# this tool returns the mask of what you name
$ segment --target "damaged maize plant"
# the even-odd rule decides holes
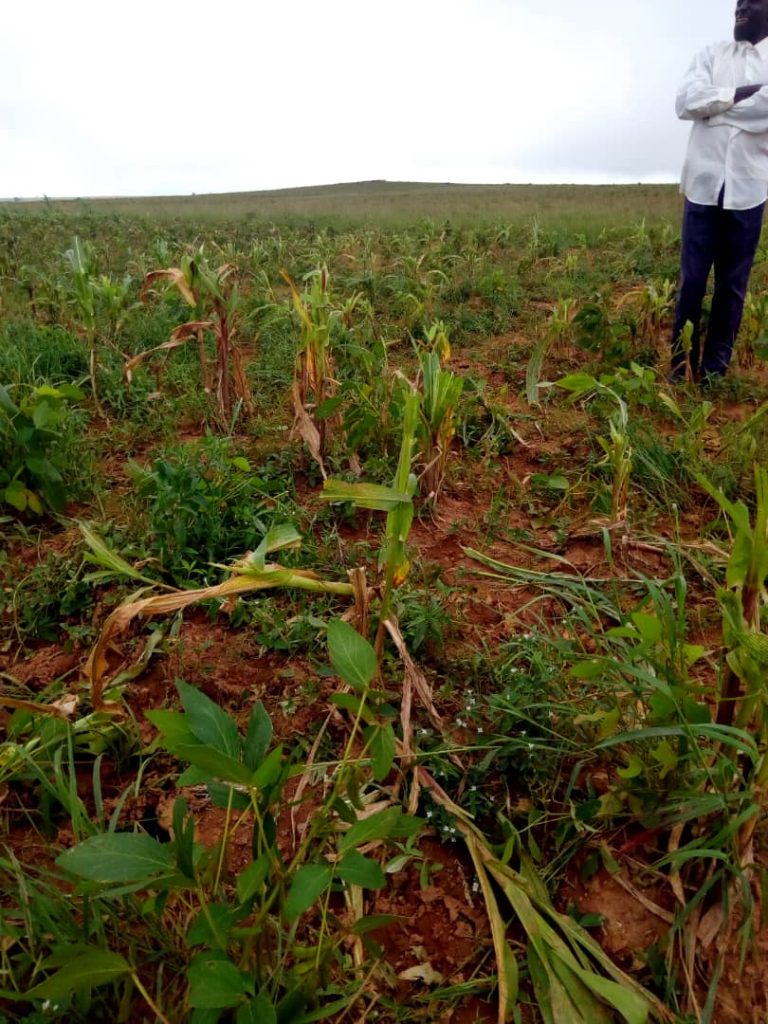
[[[153,286],[158,282],[168,282],[176,287],[193,312],[192,319],[176,328],[168,341],[140,353],[127,360],[124,367],[124,377],[130,386],[134,370],[146,359],[159,352],[169,352],[193,340],[197,343],[202,385],[206,393],[215,392],[217,417],[222,430],[230,429],[241,408],[251,415],[253,411],[253,398],[244,370],[241,351],[235,342],[238,318],[243,302],[233,265],[227,264],[214,268],[210,266],[201,249],[193,255],[186,255],[181,262],[181,266],[152,271],[146,276],[141,294],[142,301],[146,302]],[[205,341],[206,334],[213,335],[215,351],[214,366],[210,366]]]

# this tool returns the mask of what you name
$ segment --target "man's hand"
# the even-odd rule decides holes
[[[755,95],[763,86],[759,84],[747,85],[736,88],[735,93],[734,104],[736,104]]]

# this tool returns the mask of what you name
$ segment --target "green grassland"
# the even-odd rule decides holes
[[[272,221],[282,223],[314,221],[323,224],[346,225],[409,225],[423,218],[462,224],[505,221],[518,222],[538,217],[543,224],[580,230],[616,225],[642,219],[655,222],[677,217],[680,204],[678,189],[673,185],[591,186],[473,185],[375,181],[257,192],[185,196],[49,200],[51,208],[64,212],[123,213],[148,217],[243,218],[257,222]],[[14,205],[34,212],[46,203],[26,202]]]
[[[242,1024],[509,1022],[516,1024],[741,1024],[764,997],[768,774],[765,608],[768,567],[768,300],[768,247],[760,245],[731,374],[716,388],[665,384],[679,251],[679,199],[673,186],[573,187],[412,185],[373,183],[233,196],[11,203],[0,208],[0,1023]]]

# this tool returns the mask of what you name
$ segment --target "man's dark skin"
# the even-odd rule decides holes
[[[768,0],[738,0],[735,13],[734,40],[738,42],[748,42],[755,46],[768,36]],[[752,96],[764,86],[759,84],[739,86],[735,91],[734,103],[738,103]]]

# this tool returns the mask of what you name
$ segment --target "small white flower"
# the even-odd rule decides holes
[[[533,743],[529,743],[528,745],[528,749],[531,751],[535,749],[535,747]]]

